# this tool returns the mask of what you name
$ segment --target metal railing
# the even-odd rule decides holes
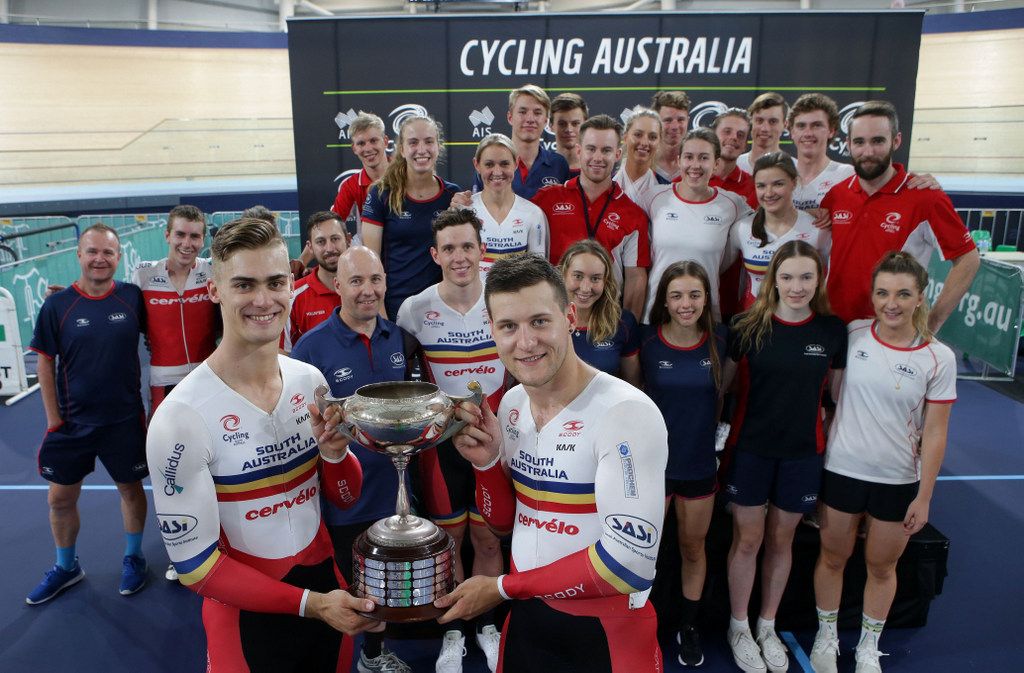
[[[1021,250],[1024,243],[1024,209],[1016,208],[993,209],[987,208],[956,209],[968,231],[988,232],[990,238],[992,251],[1012,251]]]

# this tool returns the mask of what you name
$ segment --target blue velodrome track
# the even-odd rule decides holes
[[[123,543],[116,491],[102,469],[89,477],[81,501],[82,525],[78,548],[87,579],[54,602],[30,609],[23,598],[53,562],[53,547],[47,524],[45,484],[37,474],[35,456],[45,421],[38,393],[11,407],[0,407],[0,510],[4,516],[0,564],[0,671],[7,673],[115,673],[200,671],[205,668],[205,641],[199,617],[200,602],[194,594],[153,574],[149,587],[129,599],[117,593]],[[931,511],[932,522],[950,538],[949,574],[942,594],[933,601],[926,628],[886,630],[882,640],[885,670],[918,673],[945,671],[1017,672],[1024,649],[1019,633],[1021,589],[1024,583],[1024,511],[1024,404],[979,383],[961,380],[953,413],[947,456]],[[432,672],[438,644],[428,640],[395,640],[394,647],[417,671]],[[723,633],[705,633],[706,662],[702,671],[735,671]],[[809,631],[783,634],[792,651],[790,671],[810,671],[806,656],[814,634]],[[154,570],[160,571],[166,558],[154,527],[146,530],[144,550]],[[843,632],[840,671],[853,671],[852,649],[858,633]],[[486,672],[481,654],[471,647],[464,670]],[[664,643],[667,671],[684,670],[674,663],[674,643]]]

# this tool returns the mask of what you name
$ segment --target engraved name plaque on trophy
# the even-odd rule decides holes
[[[406,470],[412,456],[437,445],[454,435],[465,424],[455,419],[456,404],[464,399],[481,405],[484,393],[475,380],[467,385],[472,394],[462,399],[445,395],[434,384],[408,381],[370,384],[361,387],[351,396],[339,399],[331,397],[327,388],[322,386],[315,391],[315,399],[322,412],[333,403],[341,404],[342,416],[339,429],[364,447],[390,457],[398,473],[397,514],[378,521],[357,538],[353,546],[353,579],[349,591],[355,596],[372,600],[378,605],[370,616],[388,622],[408,622],[437,618],[443,611],[433,606],[433,601],[454,590],[454,543],[450,536],[430,521],[411,514],[406,484]]]

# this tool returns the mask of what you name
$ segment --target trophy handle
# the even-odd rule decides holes
[[[484,402],[485,397],[481,386],[477,381],[473,380],[466,385],[471,394],[464,396],[459,396],[447,395],[455,405],[464,402],[471,402],[480,407]],[[442,434],[432,445],[439,444],[451,438],[468,423],[464,421],[458,420],[454,420],[448,426]],[[454,406],[453,408],[453,417],[454,415]]]
[[[330,395],[330,390],[327,386],[321,385],[314,390],[314,401],[321,414],[324,414],[331,405],[338,404],[342,414],[340,422],[336,429],[343,435],[347,435],[350,440],[356,437],[356,428],[345,418],[344,411],[344,404],[350,397],[336,398]]]

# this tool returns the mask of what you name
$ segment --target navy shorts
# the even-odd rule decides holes
[[[842,475],[825,470],[821,490],[821,499],[824,504],[838,511],[850,514],[867,513],[875,519],[888,522],[903,522],[910,504],[917,496],[919,488],[919,481],[908,484],[888,484],[872,482]]]
[[[736,451],[730,476],[726,488],[728,500],[740,506],[760,506],[769,502],[783,511],[794,513],[808,513],[816,509],[823,468],[823,456],[817,454],[798,458],[770,458],[757,455],[747,451]]]
[[[665,489],[666,497],[676,497],[686,500],[692,500],[708,498],[713,496],[718,490],[718,482],[716,473],[703,479],[681,480],[666,478],[665,483]]]
[[[53,429],[47,431],[39,451],[38,462],[40,475],[48,481],[63,485],[75,485],[95,469],[95,461],[97,456],[113,480],[118,483],[132,483],[140,480],[148,475],[145,447],[146,429],[141,411],[139,416],[119,423],[101,426],[94,426],[65,422]]]

